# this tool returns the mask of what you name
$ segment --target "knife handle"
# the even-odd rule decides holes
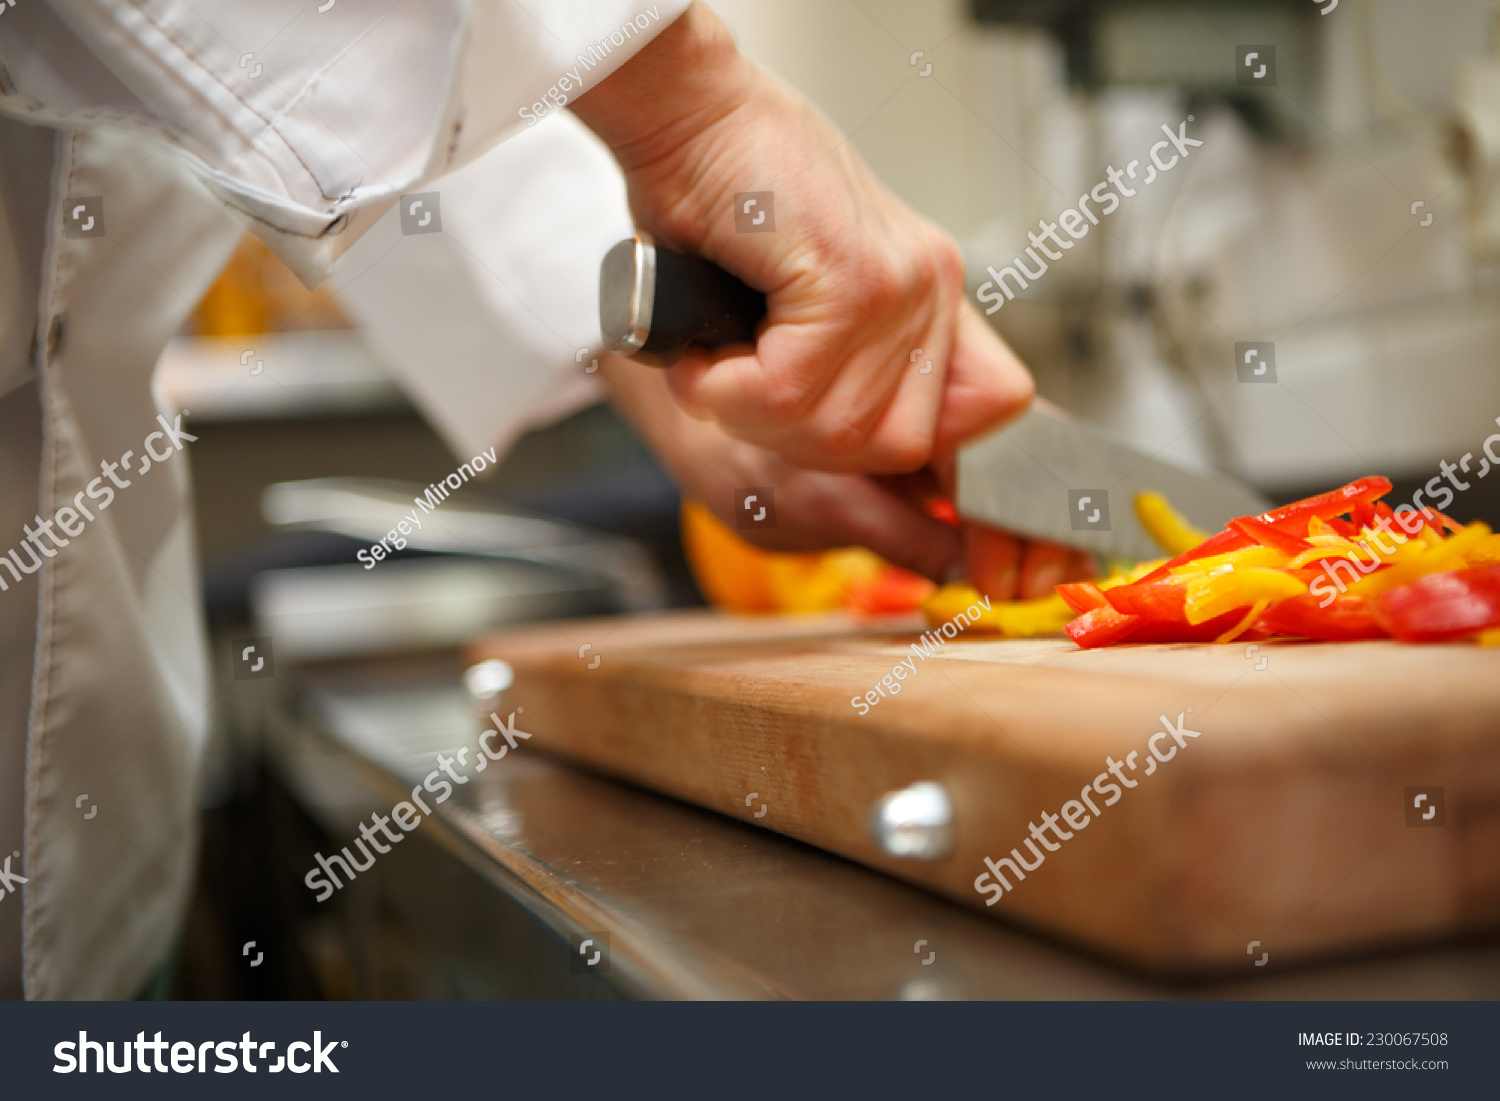
[[[754,344],[758,325],[767,313],[766,296],[708,260],[675,252],[655,244],[647,233],[642,232],[611,247],[600,267],[599,308],[605,347],[618,354],[635,357],[650,356],[661,366],[674,364],[689,345],[711,350],[736,344]]]

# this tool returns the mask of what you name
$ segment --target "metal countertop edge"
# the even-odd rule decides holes
[[[796,995],[772,985],[762,976],[717,953],[707,954],[692,948],[688,950],[721,975],[718,981],[705,978],[698,970],[671,961],[685,949],[681,944],[667,944],[636,921],[594,901],[546,864],[498,841],[472,812],[450,801],[423,818],[428,837],[501,890],[564,940],[571,934],[606,928],[611,934],[611,974],[636,997],[653,1000],[797,1000]],[[410,793],[405,781],[381,766],[360,756],[304,709],[294,718],[284,717],[272,724],[271,750],[277,756],[286,749],[282,739],[310,737],[326,749],[351,763],[367,790],[396,804]],[[295,783],[295,765],[283,759],[282,774]]]

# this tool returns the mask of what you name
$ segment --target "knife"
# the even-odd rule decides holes
[[[1133,503],[1138,492],[1162,493],[1185,518],[1204,531],[1215,532],[1232,518],[1264,512],[1270,504],[1255,491],[1228,476],[1209,470],[1196,470],[1149,455],[1098,426],[1082,422],[1039,399],[1026,414],[1002,430],[961,448],[957,460],[957,510],[963,517],[1025,535],[1113,557],[1139,559],[1160,556],[1161,550],[1137,521]],[[709,349],[755,342],[757,327],[766,315],[766,297],[711,262],[657,246],[643,231],[611,247],[600,266],[599,310],[604,346],[614,353],[658,365],[672,365],[689,345]]]

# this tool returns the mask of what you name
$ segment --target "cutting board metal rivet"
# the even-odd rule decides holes
[[[885,853],[895,857],[920,860],[939,860],[950,854],[954,846],[953,812],[951,801],[943,785],[933,781],[922,781],[883,795],[876,803],[870,815],[870,828],[875,841]]]

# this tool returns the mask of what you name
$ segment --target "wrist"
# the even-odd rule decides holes
[[[741,54],[726,27],[706,5],[696,2],[614,73],[571,105],[574,113],[608,145],[627,174],[672,155],[750,98],[757,72]]]

